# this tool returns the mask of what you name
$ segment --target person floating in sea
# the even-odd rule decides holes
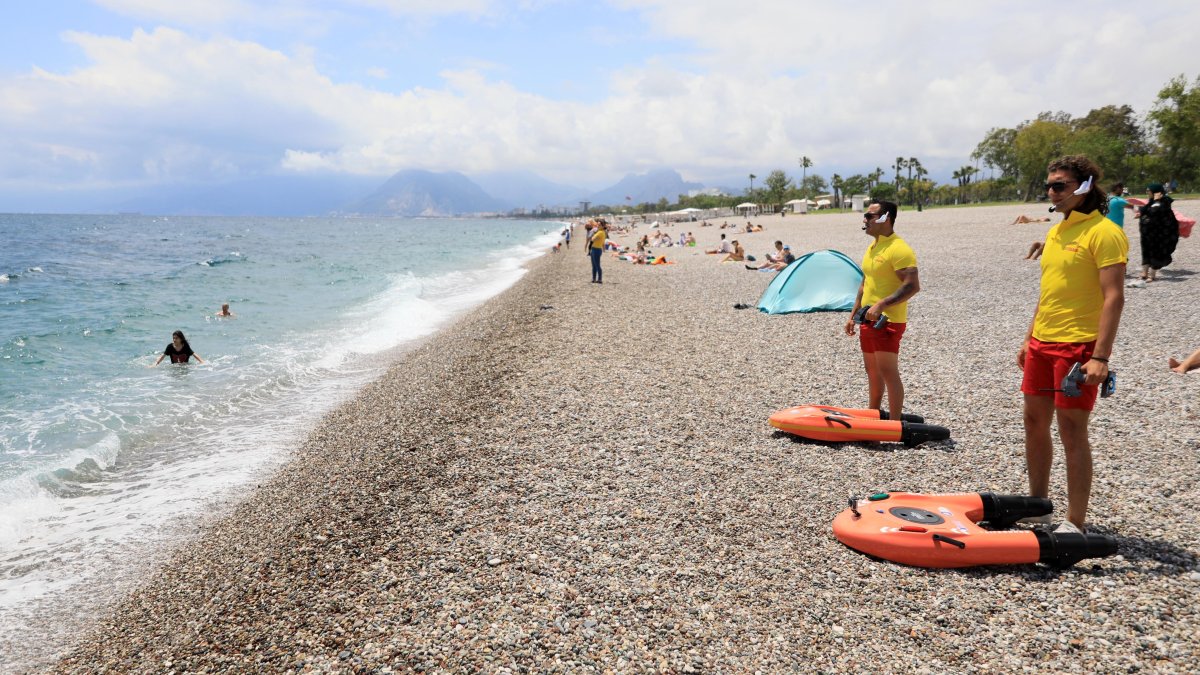
[[[169,357],[171,363],[187,363],[190,357],[194,357],[198,363],[203,364],[204,362],[200,355],[193,351],[184,335],[181,331],[176,330],[172,334],[172,342],[168,344],[163,352],[154,363],[153,366],[157,366],[165,358]]]
[[[1200,349],[1199,348],[1181,362],[1173,358],[1168,358],[1168,364],[1171,370],[1180,373],[1186,373],[1195,370],[1200,369]]]
[[[1048,498],[1053,455],[1052,423],[1056,417],[1066,462],[1068,501],[1067,521],[1058,526],[1057,532],[1084,532],[1092,482],[1092,454],[1088,433],[1089,417],[1098,393],[1098,385],[1108,377],[1110,359],[1124,302],[1124,278],[1128,257],[1128,241],[1123,231],[1105,216],[1107,197],[1099,185],[1101,169],[1085,156],[1066,156],[1049,164],[1045,188],[1055,210],[1065,218],[1048,231],[1041,259],[1040,295],[1028,333],[1016,356],[1016,365],[1023,370],[1025,449],[1030,496]],[[1060,388],[1065,377],[1078,363],[1084,376],[1079,396],[1069,397]]]
[[[224,318],[233,318],[236,316],[230,309],[230,305],[227,303],[223,303],[219,312],[218,312],[213,316]]]
[[[898,210],[896,203],[874,199],[864,214],[864,231],[875,240],[867,249],[862,260],[864,279],[858,291],[851,318],[845,324],[844,330],[847,336],[855,335],[854,315],[863,307],[867,307],[866,318],[859,329],[860,345],[868,378],[870,408],[882,409],[883,395],[887,391],[889,419],[900,420],[905,396],[898,364],[898,354],[901,339],[906,327],[908,300],[920,291],[917,260],[913,249],[893,231]],[[878,330],[873,324],[882,316],[886,316],[889,322]]]

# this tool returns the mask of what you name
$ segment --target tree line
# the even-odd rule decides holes
[[[1151,182],[1161,182],[1186,192],[1200,188],[1200,76],[1190,83],[1184,75],[1175,76],[1161,89],[1151,109],[1141,117],[1128,105],[1107,105],[1076,118],[1065,112],[1044,112],[1011,128],[994,128],[988,131],[969,157],[973,161],[952,172],[953,183],[940,184],[929,179],[929,174],[918,158],[898,156],[888,166],[846,176],[835,173],[828,180],[820,174],[807,171],[815,165],[809,156],[799,157],[800,180],[795,180],[782,169],[774,169],[755,187],[756,174],[749,174],[749,188],[741,195],[680,195],[673,205],[666,199],[631,207],[634,212],[648,213],[685,208],[715,209],[731,207],[744,200],[776,208],[791,200],[829,195],[835,207],[851,195],[862,194],[919,207],[924,205],[1006,201],[1030,201],[1040,197],[1048,163],[1063,155],[1080,154],[1089,156],[1103,169],[1105,186],[1121,180],[1135,193]],[[611,212],[613,206],[597,205],[591,212]]]

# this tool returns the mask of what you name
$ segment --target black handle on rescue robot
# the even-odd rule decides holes
[[[854,323],[863,324],[867,322],[866,315],[869,308],[868,306],[862,306],[853,316]],[[887,317],[881,313],[880,317],[874,322],[873,327],[878,330],[884,328],[888,323]]]
[[[1085,381],[1086,377],[1082,371],[1082,363],[1077,362],[1072,367],[1061,383],[1061,391],[1068,397],[1077,397],[1081,395],[1080,385]],[[1101,383],[1099,392],[1100,398],[1107,398],[1115,392],[1115,370],[1110,370],[1105,380]]]

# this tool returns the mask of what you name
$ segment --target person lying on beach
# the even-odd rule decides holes
[[[732,241],[733,251],[726,256],[721,262],[723,263],[728,262],[736,262],[745,260],[745,253],[743,248],[737,240]]]
[[[193,351],[183,333],[177,330],[172,333],[172,341],[159,356],[152,367],[159,365],[164,358],[170,357],[172,363],[187,363],[190,357],[194,356],[197,362],[203,364],[204,362],[200,356]]]
[[[1195,370],[1200,369],[1200,349],[1199,348],[1181,362],[1173,358],[1168,358],[1168,364],[1171,370],[1180,373],[1186,373]]]
[[[715,249],[710,249],[705,251],[706,254],[729,254],[733,252],[733,248],[728,240],[726,240],[726,236],[723,232],[720,236],[720,241],[718,245]]]
[[[795,257],[791,252],[790,246],[783,245],[781,241],[775,241],[777,252],[774,254],[767,254],[767,261],[757,267],[752,265],[747,264],[745,269],[752,270],[764,270],[768,269],[778,271],[782,270],[795,261]]]
[[[1031,218],[1021,213],[1011,224],[1023,224],[1045,222],[1050,222],[1051,218],[1049,217]]]
[[[228,303],[223,303],[221,307],[220,311],[213,316],[227,318],[232,318],[236,316],[235,314],[230,311],[230,307]]]

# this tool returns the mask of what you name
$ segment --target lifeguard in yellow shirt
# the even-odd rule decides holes
[[[1040,295],[1031,326],[1016,359],[1023,372],[1024,416],[1026,459],[1031,497],[1048,497],[1053,454],[1051,423],[1055,417],[1066,460],[1068,499],[1067,520],[1056,530],[1062,532],[1084,532],[1092,479],[1092,456],[1088,433],[1089,418],[1101,383],[1106,377],[1123,305],[1123,291],[1129,244],[1122,229],[1105,217],[1107,199],[1099,184],[1102,177],[1099,168],[1085,156],[1068,156],[1050,163],[1045,187],[1049,200],[1064,219],[1049,230],[1042,253]],[[1077,362],[1086,378],[1079,397],[1068,397],[1060,390],[1063,379]]]
[[[869,408],[881,409],[884,392],[887,392],[889,419],[900,420],[905,396],[898,365],[899,345],[907,323],[907,303],[920,289],[916,257],[910,246],[893,231],[898,209],[897,204],[887,201],[873,200],[865,211],[863,230],[875,239],[864,254],[862,265],[864,280],[858,292],[852,316],[845,324],[845,333],[851,337],[855,334],[854,314],[862,307],[867,307],[866,320],[859,329],[860,342],[869,386]],[[874,329],[874,322],[882,315],[888,318],[887,325],[879,329]]]

